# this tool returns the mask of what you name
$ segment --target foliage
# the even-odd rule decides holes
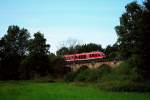
[[[150,91],[150,85],[149,87],[148,83],[144,83],[141,76],[137,73],[137,71],[134,66],[130,65],[130,60],[122,63],[118,66],[116,68],[112,68],[109,66],[105,64],[101,65],[98,69],[94,69],[84,68],[84,67],[75,72],[70,72],[72,73],[67,74],[66,78],[65,78],[67,82],[84,82],[93,83],[93,82],[98,84],[98,86],[96,86],[105,90],[118,91],[137,91],[141,92],[146,91]]]
[[[49,51],[48,52],[49,48],[49,45],[46,44],[46,38],[45,40],[44,35],[39,32],[38,32],[34,34],[34,39],[32,39],[30,40],[29,49],[29,54],[21,63],[22,65],[19,70],[20,70],[20,73],[24,73],[21,76],[21,78],[29,79],[34,78],[36,78],[48,75],[48,74],[50,70],[50,63],[48,55]]]
[[[130,63],[126,62],[124,62],[121,64],[116,68],[114,70],[115,79],[121,81],[125,81],[138,82],[136,81],[140,82],[142,80],[141,76],[137,73],[137,69],[136,68],[131,66]]]
[[[64,47],[60,48],[57,52],[57,55],[63,55],[68,54],[81,53],[85,52],[98,51],[103,51],[102,47],[100,47],[102,46],[94,43],[90,43],[88,44],[79,45],[68,47]]]
[[[97,70],[100,75],[103,76],[108,74],[111,73],[111,69],[112,70],[110,66],[106,64],[101,64],[103,65],[99,66],[98,70]]]
[[[82,82],[98,82],[96,81],[101,80],[102,77],[110,73],[111,71],[111,70],[110,66],[106,65],[103,65],[101,66],[97,69],[90,69],[85,66],[83,66],[78,70],[75,72],[71,72],[68,74],[67,74],[65,79],[67,80],[65,81],[69,81]]]
[[[37,56],[44,56],[49,54],[49,50],[50,46],[49,44],[46,44],[46,39],[45,39],[43,34],[39,32],[38,32],[34,34],[34,39],[30,39],[29,52],[30,55]]]
[[[39,32],[35,33],[33,39],[29,39],[30,37],[28,30],[23,28],[21,29],[17,26],[11,25],[13,26],[9,26],[8,29],[7,34],[2,37],[0,41],[0,79],[3,80],[25,79],[37,78],[45,76],[45,75],[49,75],[50,70],[51,70],[50,66],[49,53],[49,49],[50,45],[46,44],[46,40],[44,37],[44,35]]]
[[[94,70],[88,69],[83,70],[85,71],[80,71],[76,76],[74,79],[75,82],[89,82],[93,80],[94,82],[95,80],[96,76],[95,78]]]
[[[71,69],[69,68],[71,67],[66,67],[66,64],[64,58],[61,56],[57,56],[53,54],[49,55],[49,56],[51,67],[51,69],[50,74],[51,72],[53,76],[57,78],[64,78],[64,75],[68,73],[68,71],[69,73]]]
[[[78,70],[73,72],[71,71],[67,74],[65,76],[65,81],[68,82],[73,82],[79,73],[81,73],[88,69],[88,67],[83,65],[82,68],[81,66],[79,70],[78,68]]]
[[[105,81],[105,82],[98,84],[97,88],[98,86],[101,90],[102,89],[109,91],[113,91],[126,92],[149,92],[150,90],[150,85],[148,84],[136,82],[126,81]]]
[[[120,17],[120,26],[117,26],[115,27],[118,37],[119,35],[118,42],[120,45],[121,51],[123,55],[123,56],[128,57],[130,57],[132,53],[137,53],[139,52],[138,48],[137,48],[140,41],[139,40],[141,36],[141,33],[140,35],[139,30],[141,26],[140,26],[142,15],[143,10],[142,7],[135,2],[133,2],[129,4],[124,8],[126,8],[126,12]]]
[[[108,45],[104,50],[104,52],[107,56],[107,58],[112,59],[121,59],[121,57],[119,53],[120,49],[119,50],[119,45],[117,44],[113,44],[115,45],[110,46],[112,45]]]
[[[73,82],[77,74],[76,72],[70,72],[64,76],[66,77],[64,78],[65,82]]]
[[[3,37],[1,38],[0,43],[0,64],[1,62],[0,71],[0,79],[7,80],[12,79],[16,79],[20,78],[18,77],[20,73],[19,74],[18,69],[20,65],[20,63],[24,57],[27,51],[28,43],[28,42],[30,35],[28,31],[26,31],[28,30],[23,28],[21,29],[17,26],[12,25],[14,26],[9,26],[8,29],[7,34]]]
[[[139,47],[141,51],[140,52],[141,63],[141,67],[139,67],[139,70],[141,74],[145,79],[146,80],[150,80],[150,67],[149,67],[150,65],[149,60],[150,54],[149,50],[150,52],[150,47],[149,43],[150,37],[149,35],[150,31],[150,20],[149,22],[150,14],[150,2],[149,0],[145,0],[144,4],[145,8],[144,13],[143,11],[142,21],[141,26],[142,24],[140,31],[142,35],[141,37],[141,41],[142,41],[140,46]]]
[[[150,31],[150,20],[149,22],[150,14],[150,8],[149,10],[150,5],[150,1],[148,0],[146,0],[143,5],[137,4],[137,2],[133,2],[129,4],[125,7],[126,11],[125,14],[124,12],[120,18],[120,25],[115,27],[117,34],[119,38],[118,37],[118,42],[120,50],[120,54],[125,58],[129,59],[132,57],[136,55],[136,58],[133,59],[140,59],[138,63],[134,65],[137,69],[139,74],[142,75],[145,80],[149,80],[150,76],[150,70],[149,63],[148,59],[150,55],[149,50],[150,52],[150,45],[148,44],[150,39],[149,35]]]

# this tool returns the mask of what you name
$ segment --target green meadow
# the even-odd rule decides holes
[[[150,100],[150,93],[145,93],[127,92],[111,92],[105,91],[98,89],[93,86],[79,86],[74,84],[68,83],[45,83],[27,82],[0,82],[0,100]]]

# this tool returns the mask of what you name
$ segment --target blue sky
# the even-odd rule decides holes
[[[134,0],[0,0],[0,37],[4,36],[4,34],[6,34],[7,29],[9,25],[17,25],[21,27],[21,28],[25,27],[24,28],[28,29],[31,34],[31,37],[35,32],[39,31],[42,32],[47,40],[47,43],[51,44],[50,52],[55,52],[60,46],[61,42],[71,38],[72,39],[76,39],[80,41],[82,43],[88,43],[92,42],[95,43],[100,44],[104,47],[109,44],[112,44],[116,42],[117,38],[114,28],[117,25],[119,25],[119,18],[124,11],[125,11],[124,6],[128,3],[132,2]],[[143,0],[138,0],[136,1],[140,2]]]

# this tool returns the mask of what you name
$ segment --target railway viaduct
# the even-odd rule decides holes
[[[91,69],[95,69],[99,67],[104,64],[106,64],[113,68],[114,68],[119,65],[119,64],[123,62],[124,61],[117,61],[113,60],[115,61],[93,61],[81,63],[77,63],[75,62],[67,65],[67,67],[70,67],[72,71],[75,71],[79,69],[83,66],[86,66]]]

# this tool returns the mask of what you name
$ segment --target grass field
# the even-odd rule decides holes
[[[121,92],[123,93],[115,92],[110,92],[102,91],[98,89],[91,87],[85,87],[77,86],[72,84],[62,83],[44,83],[26,82],[0,82],[0,100],[150,100],[150,93],[129,93]]]

